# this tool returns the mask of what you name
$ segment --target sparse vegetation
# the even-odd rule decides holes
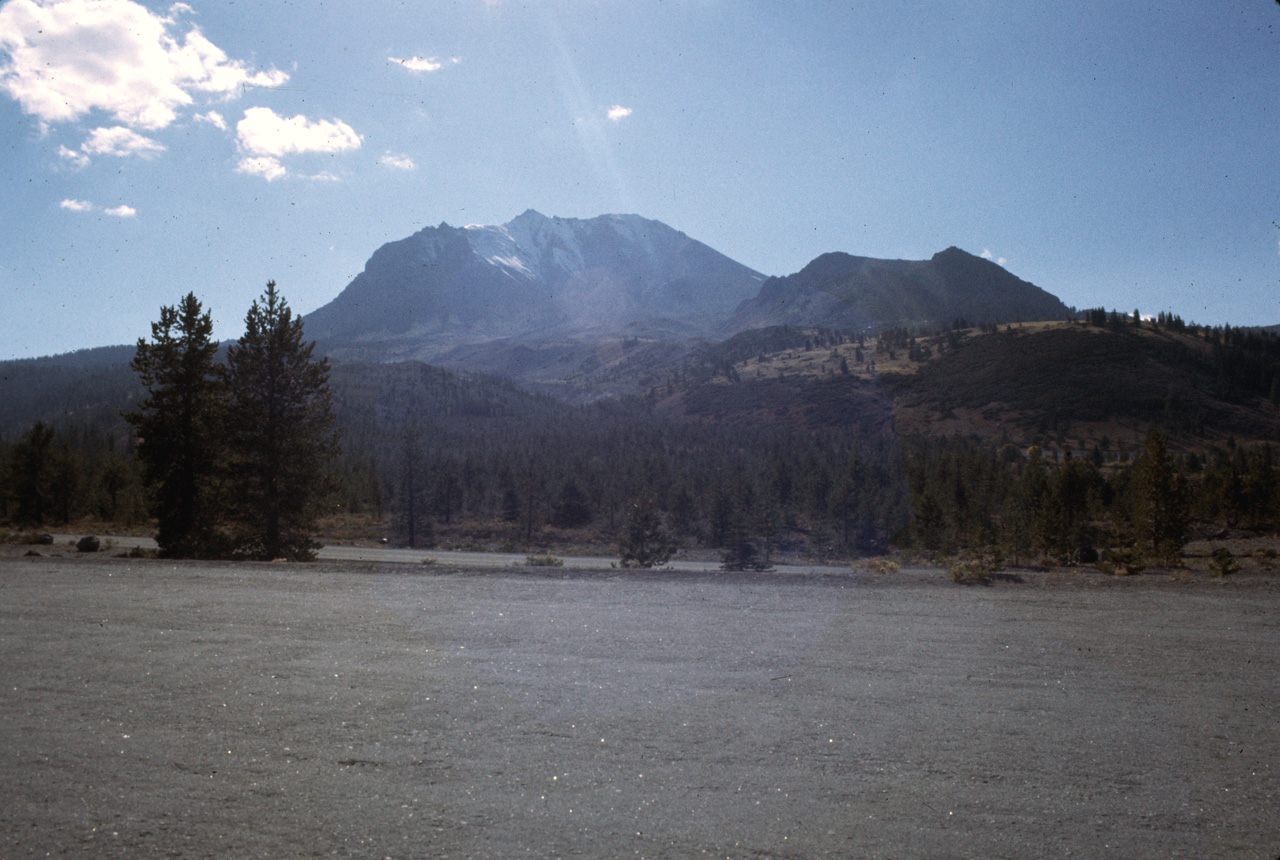
[[[1225,577],[1240,571],[1240,564],[1228,548],[1219,547],[1212,553],[1209,563],[1209,568],[1216,576]]]

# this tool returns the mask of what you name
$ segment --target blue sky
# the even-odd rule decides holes
[[[146,337],[159,309],[193,290],[213,312],[217,337],[237,337],[250,301],[274,278],[296,311],[308,312],[335,297],[378,246],[434,224],[504,223],[528,208],[568,218],[627,211],[660,220],[768,275],[790,274],[824,251],[921,260],[950,245],[990,257],[1073,305],[1174,312],[1203,323],[1280,324],[1280,6],[1270,0],[1032,4],[1021,2],[752,2],[748,0],[459,0],[455,2],[198,0],[175,4],[113,0],[6,0],[0,4],[0,358],[37,356]]]

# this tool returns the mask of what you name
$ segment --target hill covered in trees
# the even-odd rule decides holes
[[[640,509],[685,552],[698,550],[751,559],[781,554],[821,558],[881,552],[896,545],[929,553],[996,551],[1016,561],[1086,559],[1099,550],[1157,544],[1144,520],[1158,472],[1180,528],[1274,528],[1279,517],[1272,446],[1280,436],[1280,338],[1257,330],[1196,328],[1172,317],[1138,322],[1128,315],[1089,312],[1081,321],[883,330],[875,335],[821,327],[769,326],[691,348],[659,372],[650,367],[642,395],[578,405],[527,390],[508,380],[417,363],[340,363],[331,369],[332,406],[342,441],[323,508],[365,526],[351,534],[414,545],[527,550],[614,547]],[[121,415],[137,400],[136,388],[120,377],[116,405],[53,414],[46,424],[10,433],[0,447],[6,481],[0,513],[12,524],[65,522],[86,516],[122,522],[141,522],[151,497]],[[1164,428],[1153,449],[1150,428]],[[42,487],[34,509],[28,489]],[[63,364],[54,379],[73,379]]]

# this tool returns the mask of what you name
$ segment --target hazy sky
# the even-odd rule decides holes
[[[378,246],[432,224],[505,223],[527,208],[570,218],[629,211],[662,221],[768,275],[790,274],[824,251],[921,260],[950,245],[990,257],[1073,305],[1169,310],[1203,323],[1280,324],[1280,6],[1270,0],[1029,3],[1019,0],[789,2],[738,0],[405,0],[195,0],[177,4],[120,0],[7,0],[0,5],[0,189],[0,359],[136,341],[166,305],[192,290],[213,310],[218,338],[237,337],[250,301],[274,278],[296,311],[308,312],[334,298]]]

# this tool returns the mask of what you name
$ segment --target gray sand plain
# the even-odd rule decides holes
[[[960,587],[929,571],[833,576],[431,569],[395,565],[175,563],[96,558],[0,559],[0,856],[130,857],[583,858],[1278,858],[1280,846],[1280,586],[1261,577],[1218,580],[1034,573],[989,587]]]

